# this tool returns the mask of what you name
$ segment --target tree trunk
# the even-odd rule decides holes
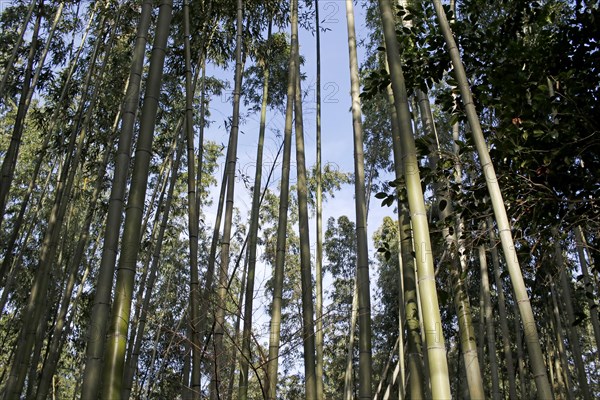
[[[314,325],[314,311],[312,291],[311,257],[310,253],[309,222],[307,198],[307,181],[305,161],[301,82],[298,39],[291,42],[296,60],[297,71],[296,82],[296,89],[294,106],[296,149],[297,179],[297,186],[300,248],[300,263],[302,294],[302,318],[303,322],[302,333],[304,348],[305,400],[316,400],[316,372],[315,368],[316,358],[315,332]],[[298,27],[297,7],[291,11],[293,15],[292,20],[292,30],[296,29],[296,39]]]
[[[419,283],[423,308],[423,319],[427,342],[432,393],[434,398],[451,398],[447,360],[438,302],[428,224],[420,178],[414,140],[412,133],[411,121],[401,63],[399,55],[393,16],[389,0],[379,0],[379,6],[382,20],[388,60],[396,110],[401,128],[401,141],[403,157],[403,163],[410,211],[412,219],[416,258],[420,283]]]
[[[496,342],[493,312],[490,289],[488,270],[485,247],[483,244],[478,247],[480,266],[481,280],[482,294],[484,306],[481,314],[485,314],[485,324],[487,340],[488,354],[490,366],[490,371],[492,383],[492,389],[491,398],[494,400],[500,400],[499,376],[499,371],[496,354]]]
[[[567,276],[567,266],[564,260],[560,243],[560,235],[557,229],[553,227],[552,234],[554,238],[554,259],[558,268],[559,272],[560,285],[568,323],[567,331],[571,350],[573,355],[573,360],[577,373],[580,393],[579,394],[584,400],[588,400],[592,398],[590,394],[587,375],[583,362],[581,346],[579,342],[579,337],[577,333],[577,327],[574,323],[575,319],[574,309],[572,301],[571,285]]]
[[[316,256],[315,260],[316,318],[316,368],[317,396],[320,400],[324,396],[323,379],[323,361],[324,357],[323,350],[324,341],[323,320],[323,304],[322,273],[323,251],[322,226],[322,176],[321,153],[321,56],[320,33],[319,5],[318,0],[315,0],[315,28],[316,50],[316,194],[316,202],[315,206],[316,210]]]
[[[121,398],[125,400],[129,399],[133,384],[134,378],[145,330],[146,319],[158,270],[163,241],[164,236],[168,225],[174,190],[179,173],[179,168],[183,147],[183,140],[181,140],[176,152],[177,154],[171,169],[171,174],[170,181],[159,229],[152,255],[152,262],[149,271],[148,281],[146,282],[145,294],[140,310],[139,321],[136,334],[132,336],[136,339],[127,344],[132,348],[131,359],[126,363],[123,381],[123,389]],[[176,131],[176,135],[180,134]]]
[[[402,201],[398,197],[398,219],[400,242],[401,273],[403,290],[404,312],[407,328],[407,345],[409,378],[407,395],[412,399],[424,399],[424,371],[420,322],[419,318],[420,312],[417,297],[417,293],[415,269],[415,262],[413,254],[412,231],[408,206],[406,200]],[[391,120],[393,152],[395,173],[395,179],[402,180],[404,175],[403,169],[402,152],[400,141],[400,128],[391,85],[388,85],[387,90]],[[389,74],[389,67],[386,60],[386,68]]]
[[[567,398],[572,399],[572,389],[573,385],[570,376],[570,369],[564,344],[566,341],[564,336],[557,296],[556,291],[554,287],[554,283],[550,282],[550,288],[552,303],[553,316],[555,323],[555,331],[556,339],[560,361],[564,367],[564,371],[566,378],[565,383],[566,387],[565,387]]]
[[[371,320],[370,287],[368,251],[365,191],[363,134],[362,130],[359,77],[353,4],[352,0],[346,0],[346,9],[351,86],[354,154],[356,230],[357,240],[357,275],[359,326],[359,399],[371,399]]]
[[[199,400],[201,392],[200,384],[201,368],[201,347],[199,317],[199,287],[198,254],[198,234],[199,220],[198,216],[199,206],[197,205],[198,199],[196,188],[193,116],[193,100],[195,88],[192,82],[191,49],[190,40],[190,29],[189,0],[184,0],[184,41],[185,63],[185,84],[186,88],[185,99],[185,129],[187,140],[187,168],[188,204],[188,229],[190,256],[190,315],[191,335],[190,340],[192,347],[191,389],[192,399]]]
[[[358,311],[359,307],[358,302],[358,293],[357,276],[355,276],[353,287],[353,297],[350,321],[350,329],[347,347],[347,352],[346,367],[344,377],[344,400],[353,400],[353,361],[356,324],[358,317]]]
[[[42,13],[40,12],[37,16],[32,35],[31,43],[24,75],[24,79],[14,124],[10,143],[4,157],[0,171],[0,228],[4,218],[8,196],[13,177],[21,141],[23,130],[23,126],[27,110],[29,93],[32,81],[31,77],[33,69],[33,65],[38,43],[39,31],[41,23]]]
[[[590,313],[590,317],[594,333],[596,349],[596,354],[600,362],[600,324],[598,314],[598,308],[594,300],[594,287],[594,280],[589,271],[588,262],[585,255],[586,241],[581,226],[577,226],[574,231],[575,240],[577,249],[580,267],[583,275],[583,282],[585,286],[585,291]]]
[[[227,281],[231,232],[233,217],[233,209],[238,136],[239,128],[239,118],[240,99],[243,69],[242,60],[243,1],[237,0],[237,19],[235,79],[233,98],[233,112],[231,126],[230,141],[231,151],[228,151],[227,170],[227,191],[223,234],[221,242],[220,269],[217,296],[217,309],[215,318],[214,343],[215,352],[214,357],[214,366],[210,396],[211,400],[220,399],[221,387],[221,378],[224,373],[224,353],[223,338],[224,334],[225,312],[224,306],[227,293]]]
[[[54,20],[47,38],[46,43],[39,60],[33,78],[31,78],[31,69],[37,46],[37,35],[41,14],[36,21],[36,26],[28,61],[28,65],[25,78],[25,81],[19,103],[17,114],[9,147],[5,155],[0,172],[0,228],[4,217],[8,196],[13,179],[22,137],[24,129],[25,119],[42,69],[58,24],[61,18],[65,3],[61,2],[55,14]]]
[[[104,353],[109,314],[114,272],[118,249],[119,236],[130,160],[133,132],[139,99],[141,77],[148,31],[151,20],[152,7],[153,1],[145,0],[142,4],[141,13],[133,55],[127,90],[123,106],[122,117],[122,123],[115,163],[113,181],[109,200],[107,221],[105,228],[102,256],[99,268],[89,325],[86,352],[86,359],[81,392],[81,400],[95,400],[100,392],[101,382],[102,358]]]
[[[240,364],[240,379],[238,397],[239,400],[246,400],[248,397],[248,370],[251,357],[250,345],[251,340],[255,271],[257,259],[257,254],[258,236],[262,178],[263,154],[264,140],[266,125],[267,105],[269,85],[269,64],[268,60],[262,60],[263,72],[263,88],[258,140],[256,159],[256,165],[253,189],[252,192],[252,203],[249,236],[248,258],[247,281],[245,289],[244,318]],[[271,37],[271,23],[269,23],[267,38],[267,43]]]
[[[293,117],[293,109],[296,89],[297,69],[294,46],[292,45],[289,59],[285,125],[284,130],[283,155],[279,202],[275,268],[273,272],[273,299],[271,312],[269,350],[267,373],[267,400],[276,400],[277,378],[279,355],[283,281],[286,252],[289,195],[289,183],[291,152],[291,140]],[[291,34],[292,44],[297,40],[297,32],[292,29]],[[291,0],[290,8],[293,10],[297,5],[296,0]]]
[[[10,57],[4,69],[4,74],[1,82],[0,83],[0,101],[4,96],[4,88],[12,71],[12,69],[22,42],[27,31],[27,27],[31,19],[37,0],[30,1],[31,2],[24,20],[18,37]],[[40,3],[40,8],[43,7],[43,0]],[[38,10],[39,15],[41,15],[41,10]],[[33,47],[33,40],[32,45]]]
[[[172,0],[162,0],[160,4],[156,33],[151,59],[147,87],[140,119],[140,129],[132,175],[131,187],[127,205],[122,244],[122,250],[118,265],[116,287],[106,351],[104,355],[103,388],[102,398],[109,399],[120,398],[122,389],[127,332],[129,325],[132,295],[138,252],[140,247],[141,227],[150,161],[152,154],[152,145],[162,79],[166,49],[172,15]]]
[[[500,235],[502,245],[516,300],[518,302],[520,314],[524,329],[531,366],[537,389],[537,398],[545,400],[552,399],[551,388],[547,377],[546,370],[535,320],[523,278],[512,236],[510,225],[499,185],[474,105],[468,81],[460,55],[440,0],[433,0],[441,30],[446,41],[458,83],[463,103],[486,180]]]
[[[494,272],[494,280],[496,288],[496,292],[498,297],[498,307],[500,327],[502,334],[502,338],[505,361],[509,385],[509,396],[510,400],[517,400],[517,395],[513,356],[510,340],[510,332],[508,326],[506,303],[500,269],[499,255],[497,249],[497,242],[491,221],[491,217],[487,217],[486,230],[488,230],[490,237],[490,249]]]

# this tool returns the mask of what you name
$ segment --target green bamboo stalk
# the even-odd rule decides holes
[[[560,286],[568,323],[569,324],[566,329],[573,358],[578,378],[579,394],[583,399],[588,400],[592,398],[590,392],[587,375],[583,361],[582,351],[577,332],[578,327],[574,325],[574,308],[572,298],[571,285],[567,276],[567,266],[564,260],[560,243],[560,235],[557,228],[552,228],[552,235],[554,239],[554,259],[559,271]]]
[[[102,398],[107,400],[119,398],[122,390],[126,342],[137,259],[140,246],[141,228],[150,161],[152,153],[152,145],[165,59],[167,43],[172,15],[172,0],[161,0],[159,7],[159,13],[155,39],[151,56],[148,80],[140,121],[140,131],[138,139],[124,226],[121,254],[117,271],[117,280],[107,345],[104,356],[103,387]]]
[[[288,212],[289,200],[289,183],[291,152],[291,141],[293,118],[293,109],[296,89],[297,71],[294,42],[297,41],[297,33],[292,26],[291,37],[292,43],[288,71],[286,114],[284,132],[282,167],[279,202],[275,268],[273,272],[273,297],[270,326],[269,350],[267,372],[267,400],[276,400],[279,357],[282,299],[284,267],[286,254]],[[297,6],[296,0],[290,0],[290,7],[293,11]],[[296,17],[292,13],[292,20]]]
[[[403,163],[410,211],[414,235],[413,234],[419,280],[423,317],[424,329],[427,336],[428,361],[433,398],[446,399],[451,398],[447,360],[436,288],[432,254],[427,217],[421,184],[409,109],[405,85],[395,32],[395,26],[390,0],[379,0],[379,5],[382,21],[395,105],[401,129],[401,143]]]
[[[225,318],[225,311],[224,306],[227,293],[227,281],[232,222],[233,222],[233,211],[235,180],[235,174],[240,113],[239,113],[242,78],[243,73],[242,54],[243,8],[243,0],[237,0],[237,23],[235,61],[235,79],[233,95],[233,108],[230,137],[230,145],[232,151],[228,151],[227,170],[227,188],[225,214],[223,233],[221,241],[221,246],[219,282],[217,290],[217,310],[215,318],[214,343],[215,353],[210,395],[211,400],[215,400],[220,397],[221,387],[221,378],[223,374],[225,361],[223,341]]]
[[[358,61],[356,49],[356,39],[353,4],[352,0],[346,0],[346,12],[348,35],[349,65],[350,69],[354,151],[355,192],[355,200],[357,247],[357,272],[359,339],[359,399],[371,399],[371,362],[371,319],[370,288],[366,212],[365,189],[363,136],[361,119],[362,115],[359,94],[360,96]]]
[[[316,301],[315,305],[316,309],[316,368],[317,394],[318,398],[323,398],[324,394],[323,381],[323,361],[324,357],[323,350],[324,341],[323,322],[323,300],[322,277],[323,249],[322,226],[322,183],[321,140],[321,53],[319,7],[318,0],[315,0],[315,19],[316,61],[316,194],[316,202],[315,206],[316,210],[316,256],[315,261]]]
[[[297,185],[300,249],[300,263],[302,294],[302,335],[304,347],[305,395],[305,400],[316,400],[316,351],[314,321],[314,308],[312,296],[312,283],[309,226],[306,171],[302,107],[301,78],[299,64],[299,46],[297,41],[291,45],[295,47],[294,54],[296,58],[297,73],[296,80],[296,89],[294,107],[296,147]],[[292,18],[292,30],[297,29],[297,18]],[[292,13],[298,14],[297,7]]]
[[[97,398],[101,385],[102,358],[104,353],[107,328],[108,324],[114,273],[118,248],[119,235],[122,219],[122,212],[126,189],[127,179],[130,161],[133,132],[139,99],[141,77],[148,31],[151,20],[152,6],[152,0],[146,0],[142,3],[140,20],[138,24],[137,36],[133,52],[132,63],[124,103],[122,109],[122,121],[117,150],[105,229],[102,255],[97,279],[88,332],[85,366],[81,391],[81,400],[93,400]]]
[[[541,400],[547,400],[553,398],[546,370],[537,329],[533,312],[524,282],[516,251],[506,210],[496,175],[483,134],[476,111],[468,81],[457,45],[455,41],[440,0],[433,0],[441,30],[444,36],[452,62],[469,124],[485,177],[499,231],[501,241],[516,300],[518,304],[527,344],[531,367],[537,389],[537,397]]]
[[[240,360],[240,379],[238,397],[239,400],[246,400],[248,397],[248,378],[249,360],[251,360],[250,343],[251,345],[253,305],[255,273],[257,258],[257,254],[258,236],[262,178],[263,155],[264,139],[266,127],[267,104],[269,89],[269,65],[268,60],[261,60],[263,71],[263,89],[256,160],[256,165],[253,190],[249,236],[247,281],[245,289],[244,320],[242,339],[242,356]],[[268,43],[271,36],[271,23],[269,23],[267,38]]]

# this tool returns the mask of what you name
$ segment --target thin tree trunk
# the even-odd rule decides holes
[[[190,257],[190,315],[192,355],[191,386],[192,399],[199,400],[201,392],[200,383],[201,356],[199,316],[199,287],[198,254],[198,228],[199,224],[198,213],[199,208],[197,204],[198,199],[196,190],[193,118],[193,102],[194,90],[192,80],[190,29],[189,0],[184,0],[184,41],[185,63],[185,82],[186,86],[185,103],[185,130],[187,138],[187,157],[188,213],[188,226]]]
[[[235,80],[233,96],[233,112],[231,125],[230,142],[231,150],[228,154],[227,167],[227,190],[223,236],[221,242],[221,259],[217,297],[217,309],[215,318],[214,343],[215,352],[214,357],[214,366],[210,396],[211,400],[219,399],[221,391],[221,378],[224,374],[225,367],[223,339],[224,334],[225,312],[224,306],[227,293],[227,281],[231,232],[233,217],[233,209],[238,135],[239,129],[239,117],[240,99],[243,69],[242,58],[243,4],[243,0],[237,0],[237,24],[235,62]]]
[[[136,39],[126,94],[122,110],[122,123],[118,146],[116,153],[113,180],[109,199],[107,220],[105,228],[103,247],[89,325],[86,352],[86,359],[81,392],[81,400],[96,400],[101,387],[102,356],[103,358],[109,316],[114,273],[118,249],[118,245],[130,160],[133,131],[139,100],[141,77],[148,31],[151,20],[152,6],[152,0],[145,0],[142,4]]]
[[[467,264],[463,262],[457,237],[458,223],[454,223],[455,219],[452,200],[448,182],[435,182],[433,188],[436,198],[436,203],[439,220],[444,222],[442,229],[442,234],[447,250],[450,254],[451,265],[449,274],[452,288],[454,292],[453,301],[458,320],[461,350],[464,360],[466,378],[470,397],[474,399],[485,399],[485,393],[480,365],[480,356],[478,352],[479,347],[476,340],[475,327],[472,321],[472,315],[470,302],[467,292],[465,280]],[[418,97],[422,122],[428,135],[433,136],[435,132],[429,101],[425,94],[419,90]],[[436,170],[440,151],[438,146],[429,157],[432,170]]]
[[[37,37],[32,42],[32,47],[29,55],[28,66],[25,78],[23,89],[19,103],[17,114],[9,147],[6,153],[1,167],[0,186],[0,227],[1,227],[5,212],[9,192],[13,179],[19,151],[24,130],[25,120],[37,83],[58,24],[62,16],[62,12],[64,8],[64,2],[61,2],[57,10],[43,50],[33,77],[30,80],[31,68],[37,45]],[[41,13],[36,22],[36,33],[39,28]]]
[[[227,188],[227,182],[228,170],[225,168],[222,178],[217,210],[209,254],[208,261],[207,270],[205,274],[205,283],[202,296],[201,295],[200,314],[200,327],[202,332],[207,333],[208,331],[208,320],[207,316],[209,307],[212,303],[213,299],[213,289],[214,273],[216,257],[216,253],[219,240],[219,236]],[[226,158],[224,159],[229,160],[231,150],[231,138],[230,136]],[[209,339],[206,338],[203,347],[207,347]]]
[[[522,399],[531,397],[529,390],[529,382],[526,376],[525,365],[525,361],[523,349],[523,334],[521,325],[516,317],[514,320],[514,333],[515,338],[517,354],[517,362],[520,386],[520,395]],[[514,315],[517,315],[519,311],[517,303],[513,301],[513,311]]]
[[[585,286],[585,291],[590,313],[590,317],[594,333],[596,352],[599,362],[600,360],[600,324],[598,314],[598,308],[594,300],[594,287],[593,278],[590,274],[585,254],[586,242],[581,226],[577,226],[574,231],[575,241],[577,249],[580,267],[583,275],[583,282]]]
[[[323,319],[323,291],[322,274],[323,252],[322,225],[322,175],[321,152],[321,58],[319,4],[317,0],[315,0],[315,18],[316,60],[316,194],[316,202],[315,206],[316,210],[316,255],[315,262],[316,300],[315,304],[316,310],[316,369],[317,395],[320,400],[324,395],[323,380],[323,363],[324,357],[323,350],[324,342]]]
[[[181,140],[178,134],[181,130],[182,122],[182,118],[173,130],[174,134],[173,144],[170,152],[164,160],[158,173],[157,184],[153,191],[140,232],[145,233],[148,225],[151,214],[154,214],[154,220],[151,231],[148,237],[149,244],[143,258],[142,267],[138,283],[138,287],[135,299],[135,309],[133,317],[130,324],[129,331],[128,343],[125,361],[125,375],[124,382],[128,381],[127,375],[131,362],[132,353],[143,303],[144,297],[144,292],[147,286],[148,277],[154,249],[157,245],[156,238],[160,229],[161,213],[163,207],[168,186],[169,177],[173,167],[175,157]],[[159,199],[154,207],[156,196]]]
[[[275,268],[273,274],[273,299],[271,312],[269,350],[267,373],[267,400],[275,400],[278,374],[281,316],[283,284],[284,269],[287,246],[287,232],[289,197],[289,184],[291,149],[291,140],[293,117],[293,109],[296,89],[297,71],[295,52],[293,44],[297,39],[297,34],[292,27],[291,36],[292,43],[288,71],[286,114],[284,132],[282,167],[279,202]],[[290,8],[293,10],[296,6],[296,0],[291,0]]]
[[[357,275],[356,273],[353,286],[353,297],[350,321],[350,329],[347,347],[347,352],[346,367],[344,377],[344,400],[353,400],[353,360],[356,324],[358,317],[358,311],[359,307],[358,302],[358,294]]]
[[[82,234],[79,240],[72,259],[68,274],[67,282],[60,303],[58,314],[54,325],[51,342],[49,343],[47,356],[42,369],[39,384],[37,389],[36,400],[42,400],[47,398],[48,394],[60,355],[64,335],[64,331],[69,329],[66,323],[67,313],[71,304],[71,298],[73,290],[77,280],[77,275],[78,269],[84,257],[85,248],[88,242],[91,224],[97,208],[98,199],[101,192],[104,176],[111,152],[107,150],[104,154],[102,161],[98,170],[98,175],[92,195],[90,199],[89,207],[81,230]],[[114,137],[113,135],[107,145],[107,149],[111,148]],[[79,285],[83,286],[83,278]],[[86,272],[83,276],[87,276]]]
[[[567,331],[571,350],[573,355],[573,360],[577,373],[580,393],[579,394],[583,399],[588,400],[592,398],[590,393],[587,374],[584,366],[581,346],[579,342],[579,337],[577,333],[577,328],[574,324],[575,319],[574,314],[574,309],[572,301],[571,285],[567,276],[567,266],[564,260],[560,243],[560,235],[557,229],[553,227],[552,234],[554,238],[554,259],[559,270],[560,285],[568,323]]]
[[[134,341],[128,344],[132,349],[131,358],[126,365],[123,381],[123,389],[121,399],[125,400],[129,399],[133,384],[134,377],[144,335],[147,314],[152,296],[155,282],[157,275],[164,236],[168,225],[174,190],[176,185],[179,172],[179,167],[182,154],[184,141],[182,139],[176,151],[177,153],[171,171],[171,175],[163,212],[158,233],[152,255],[152,263],[149,269],[149,276],[146,285],[145,294],[141,308],[137,330]],[[180,135],[177,131],[175,135]]]
[[[555,332],[559,355],[561,364],[564,366],[564,371],[566,379],[565,382],[566,387],[565,388],[568,400],[573,398],[572,388],[573,384],[571,378],[569,365],[564,344],[566,341],[564,336],[557,296],[553,281],[549,284],[550,288],[552,303],[552,310],[555,323]]]
[[[314,321],[314,310],[312,292],[312,283],[311,264],[307,194],[307,180],[306,173],[302,105],[301,78],[299,64],[299,46],[297,40],[291,44],[296,47],[293,51],[296,57],[297,73],[294,109],[296,146],[297,188],[299,224],[300,252],[300,263],[302,294],[302,312],[303,326],[302,333],[304,348],[305,394],[305,400],[316,400],[316,372],[315,368],[316,358],[316,351]],[[291,11],[296,17],[292,17],[292,28],[297,30],[297,8]]]
[[[132,175],[131,187],[127,205],[122,244],[122,250],[117,271],[117,280],[107,345],[104,357],[103,385],[104,389],[102,397],[106,399],[114,399],[120,397],[122,389],[126,342],[138,252],[140,247],[141,227],[148,177],[148,173],[152,151],[152,145],[162,79],[165,55],[172,13],[172,0],[162,0],[159,6],[159,12],[155,40],[151,57],[148,81],[140,122],[140,129]]]
[[[257,250],[261,193],[264,139],[266,126],[267,104],[269,89],[269,64],[268,60],[262,60],[263,72],[263,88],[256,161],[256,165],[253,189],[252,194],[252,203],[249,236],[247,281],[245,289],[244,320],[241,349],[242,353],[240,360],[240,379],[238,397],[239,400],[246,400],[248,397],[248,374],[249,362],[251,359],[250,344],[251,338],[255,272],[257,257]],[[269,23],[267,38],[267,43],[271,38],[271,23]]]
[[[480,266],[481,280],[482,294],[484,306],[481,314],[485,314],[485,324],[488,349],[488,354],[490,366],[490,371],[492,383],[492,389],[491,398],[494,400],[500,400],[499,375],[499,371],[496,353],[496,342],[494,322],[489,280],[488,270],[485,247],[483,244],[478,247]]]
[[[5,255],[0,268],[0,284],[2,284],[8,270],[8,266],[11,265],[12,255],[16,241],[17,241],[24,217],[32,194],[35,188],[38,176],[57,123],[60,120],[65,108],[61,106],[65,98],[78,60],[81,54],[92,23],[94,14],[91,14],[79,47],[75,55],[71,61],[61,92],[60,97],[50,119],[50,126],[44,137],[38,157],[38,161],[31,176],[29,185],[26,194],[22,200],[18,215],[13,224],[13,230],[5,247]],[[35,4],[34,0],[31,4]]]
[[[4,74],[1,82],[0,83],[0,101],[4,96],[4,88],[12,71],[12,69],[22,42],[27,31],[27,27],[31,19],[37,0],[32,0],[28,9],[27,14],[24,20],[21,28],[20,33],[14,46],[10,57],[4,69]],[[40,3],[40,8],[43,7],[43,0]],[[41,16],[41,10],[38,10],[38,11]]]
[[[499,185],[474,105],[468,81],[460,55],[440,0],[433,0],[441,30],[445,38],[459,86],[463,103],[486,180],[500,235],[502,245],[516,300],[518,304],[527,344],[531,367],[537,389],[537,398],[545,400],[552,399],[552,394],[547,375],[539,338],[534,316],[515,249],[510,226]]]
[[[246,290],[246,285],[249,259],[248,252],[245,252],[246,255],[244,265],[242,272],[242,276],[240,280],[240,290],[238,298],[238,313],[236,316],[234,327],[234,336],[233,341],[235,346],[240,348],[241,352],[243,352],[243,348],[239,344],[240,328],[242,317],[241,307],[243,303]],[[225,398],[227,400],[231,400],[232,399],[235,380],[235,367],[231,367],[227,391]],[[234,352],[231,364],[233,366],[237,365],[237,352]],[[240,382],[239,386],[241,387],[241,366],[240,369]],[[240,251],[240,257],[241,257],[245,250]],[[248,360],[245,361],[247,364]]]
[[[33,69],[33,65],[38,43],[40,24],[41,26],[42,12],[37,15],[33,30],[31,43],[24,75],[24,79],[14,124],[10,143],[4,157],[0,171],[0,228],[4,218],[8,196],[13,177],[21,141],[23,130],[23,126],[28,105],[28,95],[32,80],[31,78]],[[43,6],[43,1],[40,6]]]
[[[551,331],[548,335],[548,340],[556,344],[551,346],[554,360],[553,359],[554,368],[556,371],[556,379],[552,379],[554,391],[554,394],[557,399],[563,399],[572,398],[567,386],[565,379],[566,374],[563,368],[563,358],[566,360],[564,352],[564,343],[557,340],[561,335],[557,330],[555,321],[554,308],[553,304],[547,303],[546,312],[547,312],[549,329]],[[568,368],[568,364],[564,364],[564,368]],[[554,333],[554,337],[551,337],[550,333]],[[549,365],[553,365],[550,362]]]
[[[400,242],[400,252],[402,284],[403,288],[404,312],[407,328],[407,345],[409,378],[407,395],[412,399],[424,399],[424,382],[422,346],[419,317],[420,313],[417,298],[417,293],[415,269],[415,262],[413,254],[412,231],[408,206],[407,202],[398,199],[398,219]],[[403,179],[404,174],[403,170],[402,153],[400,142],[400,127],[394,101],[392,86],[388,84],[387,93],[390,109],[395,176],[397,180]],[[386,60],[386,68],[389,74],[389,67]]]
[[[433,265],[433,257],[429,235],[429,230],[419,172],[408,104],[405,84],[399,54],[391,5],[388,0],[379,0],[379,6],[381,15],[394,96],[395,106],[401,128],[401,140],[404,170],[408,196],[409,207],[412,219],[417,267],[419,276],[419,283],[423,308],[423,320],[427,341],[430,375],[433,398],[451,398],[447,360],[436,289],[435,277]]]
[[[371,320],[370,287],[366,214],[363,135],[361,119],[362,115],[359,96],[360,92],[359,81],[358,61],[356,49],[356,39],[353,4],[352,0],[346,0],[346,11],[348,35],[349,60],[351,84],[352,110],[354,148],[355,200],[357,247],[357,274],[359,325],[359,399],[371,399],[371,356]]]
[[[489,231],[490,239],[490,249],[494,273],[494,278],[498,300],[498,307],[500,326],[502,337],[503,347],[505,359],[505,363],[509,384],[509,396],[510,400],[517,400],[517,395],[514,365],[512,349],[510,341],[510,332],[508,326],[506,303],[500,269],[500,265],[497,247],[497,242],[491,221],[491,217],[488,217],[485,228]]]

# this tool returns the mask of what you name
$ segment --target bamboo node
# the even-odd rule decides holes
[[[427,348],[427,350],[444,350],[446,349],[445,346],[437,345],[428,345]]]

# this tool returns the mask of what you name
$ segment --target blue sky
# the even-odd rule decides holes
[[[319,4],[322,27],[327,30],[321,34],[322,118],[322,156],[323,164],[329,163],[344,172],[353,172],[353,138],[351,114],[350,81],[348,62],[347,31],[345,1],[323,1]],[[303,90],[309,92],[304,105],[304,127],[307,168],[315,164],[316,156],[315,124],[316,114],[316,101],[314,88],[316,81],[316,53],[315,38],[311,33],[301,29],[299,38],[301,55],[306,59],[303,70],[307,77],[303,84]],[[240,127],[237,168],[243,170],[245,174],[253,177],[259,114],[253,114]],[[355,221],[354,194],[353,185],[345,185],[342,190],[324,204],[323,209],[324,228],[328,218],[345,215]],[[224,120],[231,115],[232,105],[223,96],[221,101],[212,102],[211,107],[214,122],[206,133],[207,139],[226,144],[229,133],[224,127]],[[273,136],[273,129],[283,131],[285,115],[269,112],[268,117],[265,155],[266,169],[272,162],[281,139]],[[271,300],[264,298],[264,285],[271,272],[262,267],[257,273],[255,291],[255,319],[265,326],[264,309],[260,306]],[[382,208],[379,201],[372,197],[368,223],[369,241],[385,215],[393,215],[393,208]],[[236,183],[235,206],[239,208],[244,219],[248,220],[251,198],[239,179]],[[364,25],[364,11],[359,7],[355,7],[357,39],[365,38],[369,33]],[[227,70],[209,68],[208,73],[227,80],[233,87],[233,65]],[[271,189],[277,192],[280,169],[279,164],[275,171],[275,180],[270,184]],[[314,257],[315,242],[315,220],[311,219],[311,245]],[[375,267],[373,263],[371,292],[375,293]],[[214,220],[214,211],[207,210],[207,220],[212,224]],[[358,54],[360,63],[365,51],[359,47]],[[290,177],[295,182],[296,171],[293,167]],[[376,252],[371,243],[370,256]],[[325,290],[330,281],[324,281]],[[295,151],[293,147],[292,151],[293,163]],[[216,188],[213,196],[219,195]]]

